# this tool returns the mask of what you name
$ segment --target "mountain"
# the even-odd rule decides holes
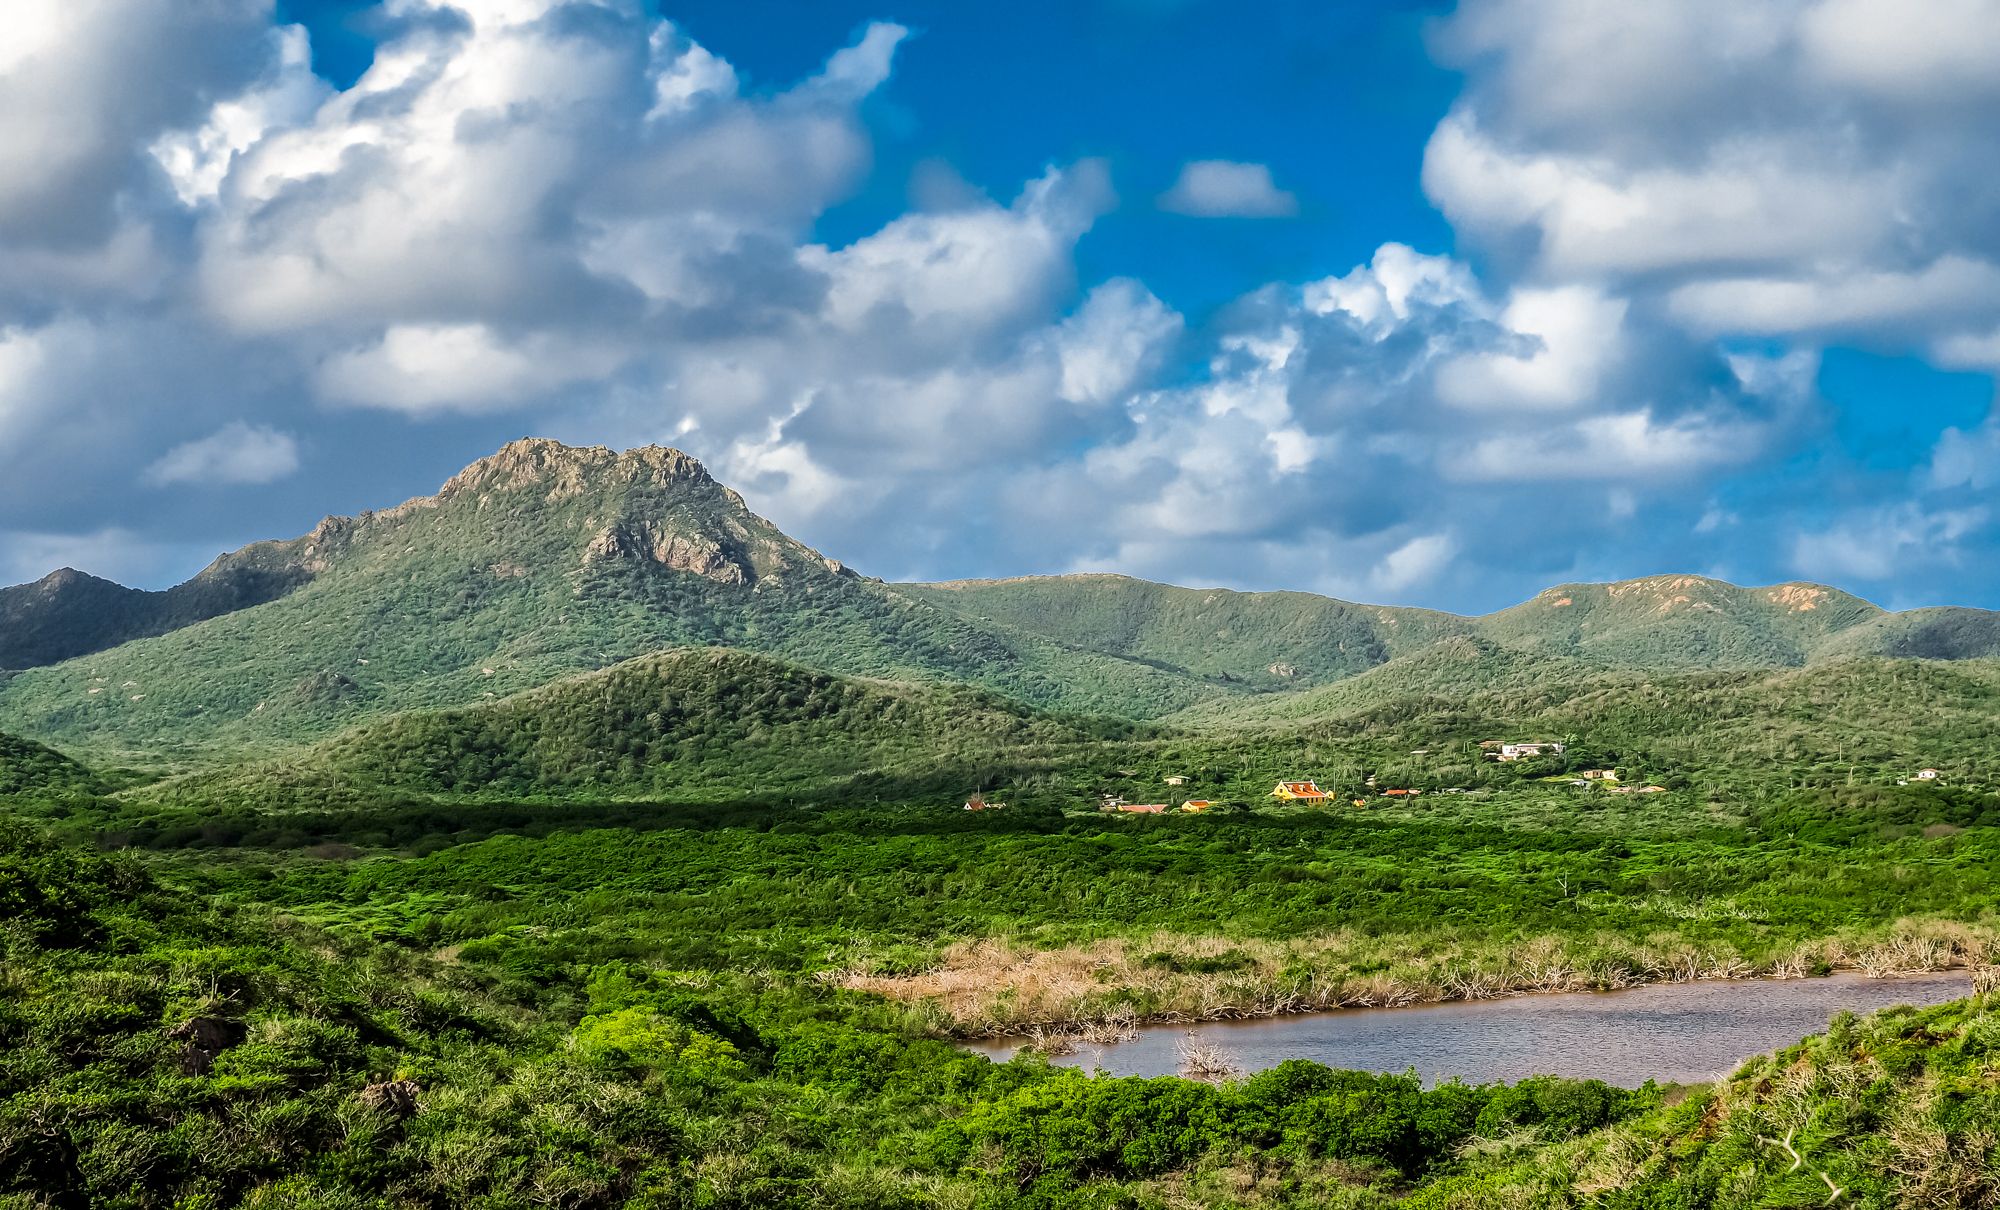
[[[1072,649],[1136,660],[1262,692],[1251,698],[1212,696],[1194,709],[1194,718],[1217,714],[1305,717],[1320,703],[1328,708],[1385,697],[1393,686],[1407,693],[1449,692],[1617,670],[1658,674],[1677,671],[1790,668],[1877,655],[1905,659],[1979,659],[2000,656],[2000,613],[1958,607],[1893,613],[1837,589],[1802,582],[1749,588],[1691,575],[1656,576],[1606,584],[1569,584],[1550,589],[1519,605],[1480,617],[1357,605],[1304,593],[1244,593],[1176,588],[1112,575],[1090,574],[904,586],[905,590],[966,617],[1054,640]],[[1317,686],[1344,685],[1349,677],[1363,682],[1336,692],[1316,692]]]
[[[0,663],[25,666],[0,678],[0,726],[100,763],[177,767],[320,740],[370,718],[491,701],[653,652],[682,647],[731,646],[839,674],[977,685],[1043,709],[1145,720],[1172,716],[1306,718],[1394,691],[1417,696],[1613,670],[1645,672],[1799,667],[1872,655],[1960,659],[2000,655],[2000,615],[1962,608],[1890,613],[1834,589],[1800,583],[1748,589],[1690,575],[1561,587],[1484,618],[1353,604],[1311,594],[1185,589],[1103,574],[894,586],[860,576],[782,533],[685,453],[653,446],[622,452],[524,439],[463,470],[433,495],[355,517],[330,517],[298,539],[262,542],[222,557],[190,582],[162,593],[142,593],[69,571],[0,594]],[[1304,696],[1376,670],[1382,675],[1324,699]]]
[[[273,600],[309,578],[310,572],[296,561],[273,557],[275,544],[263,544],[221,558],[188,582],[158,593],[132,589],[66,567],[34,583],[0,589],[0,670],[17,670],[51,664],[141,638],[162,634],[205,619]]]
[[[850,793],[963,793],[996,776],[1049,765],[1062,755],[1131,728],[1054,719],[982,689],[843,678],[752,654],[721,649],[688,649],[644,657],[494,702],[440,711],[418,711],[363,725],[301,752],[223,773],[184,778],[149,791],[148,799],[205,806],[244,804],[264,808],[398,800],[512,801],[556,796],[568,802],[646,799],[673,801],[820,801]]]
[[[1236,725],[1291,722],[1337,717],[1396,703],[1419,703],[1435,699],[1440,706],[1458,705],[1474,694],[1574,686],[1598,680],[1632,680],[1631,672],[1615,673],[1577,659],[1506,646],[1490,639],[1458,634],[1392,659],[1357,675],[1303,691],[1203,703],[1174,720],[1185,724]]]
[[[1477,619],[1479,633],[1495,641],[1609,666],[1653,669],[1796,666],[1809,662],[1841,634],[1877,625],[1889,614],[1866,601],[1824,586],[1796,583],[1749,589],[1695,575],[1651,577],[1603,585],[1572,584],[1546,590],[1526,603]],[[1882,653],[1864,640],[1850,644],[1842,654]],[[2000,625],[1990,613],[1983,624],[1998,638]]]
[[[531,439],[515,443],[453,477],[437,494],[352,518],[330,517],[302,538],[253,546],[222,562],[292,588],[270,600],[113,648],[14,675],[0,689],[0,725],[81,752],[179,762],[316,739],[368,717],[493,699],[651,652],[685,646],[727,646],[763,652],[834,672],[984,685],[1031,704],[1144,718],[1170,713],[1228,688],[1138,661],[1074,651],[1044,637],[982,625],[855,573],[784,535],[683,452],[652,447],[617,453]]]
[[[1470,628],[1469,620],[1427,610],[1358,605],[1302,592],[1243,593],[1217,589],[1186,589],[1113,575],[1089,574],[902,586],[903,590],[966,618],[1043,636],[1072,648],[1142,662],[1184,674],[1260,690],[1299,688],[1351,676]]]

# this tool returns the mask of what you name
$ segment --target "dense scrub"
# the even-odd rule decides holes
[[[1972,1000],[1925,1010],[1894,1009],[1866,1018],[1838,1016],[1826,1033],[1748,1064],[1730,1079],[1677,1105],[1571,1142],[1523,1150],[1498,1149],[1478,1165],[1492,1170],[1441,1181],[1407,1203],[1428,1210],[1475,1210],[1504,1205],[1650,1210],[1655,1207],[1864,1206],[1913,1210],[2000,1206],[2000,995],[1990,991]]]
[[[269,809],[405,800],[492,801],[670,798],[683,802],[732,801],[802,802],[863,795],[878,797],[885,786],[945,796],[1024,769],[1054,767],[1078,747],[1138,730],[1132,723],[1058,719],[981,690],[878,682],[838,677],[727,649],[695,649],[650,656],[499,702],[447,711],[413,712],[361,728],[304,753],[163,786],[146,798],[212,809],[243,804]]]
[[[1030,1061],[1000,1066],[920,1036],[893,1010],[809,983],[614,963],[562,962],[542,985],[493,980],[471,953],[446,966],[406,950],[331,936],[261,911],[163,886],[131,862],[79,855],[11,826],[0,832],[0,899],[8,996],[0,1017],[0,1198],[19,1206],[840,1206],[1152,1204],[1146,1185],[1237,1166],[1288,1174],[1254,1199],[1265,1205],[1314,1204],[1328,1190],[1377,1204],[1444,1166],[1473,1134],[1524,1130],[1564,1138],[1645,1109],[1652,1097],[1559,1080],[1512,1087],[1420,1089],[1411,1078],[1342,1073],[1299,1062],[1222,1089],[1175,1080],[1095,1080]],[[1193,1204],[1240,1204],[1198,1195]]]

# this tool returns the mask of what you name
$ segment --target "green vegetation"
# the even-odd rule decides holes
[[[0,1207],[1081,1207],[1924,1206],[2000,1205],[1999,799],[1992,759],[2000,684],[1994,615],[1959,609],[1896,614],[1812,585],[1747,590],[1687,576],[1560,589],[1486,619],[1356,606],[1305,595],[1180,590],[1106,575],[897,587],[862,579],[784,536],[678,452],[577,450],[531,440],[471,467],[434,496],[237,552],[171,594],[139,594],[70,574],[0,596],[0,657],[35,666],[1,683],[0,755]],[[1213,1081],[1090,1077],[1031,1057],[996,1065],[951,1043],[972,1034],[1064,1035],[1131,1023],[1631,985],[1661,979],[1976,968],[1982,994],[1946,1008],[1852,1020],[1711,1088],[1630,1090],[1546,1078],[1487,1088],[1299,1064]],[[1271,785],[1304,777],[1333,792],[1327,807],[1277,807]],[[1207,814],[1121,817],[1098,803],[1200,800]],[[1563,753],[1501,764],[1484,743],[1559,738]],[[1593,768],[1661,792],[1628,796],[1577,775]]]
[[[1402,660],[1452,660],[1471,642],[1496,666],[1488,690],[1558,675],[1785,668],[1874,655],[1956,659],[2000,656],[2000,621],[1979,610],[1929,610],[1896,615],[1832,590],[1799,584],[1749,590],[1690,576],[1564,587],[1483,619],[1343,603],[1307,594],[1186,590],[1105,575],[893,587],[859,577],[785,536],[678,451],[578,449],[523,440],[457,475],[436,495],[355,518],[330,518],[301,539],[251,545],[168,593],[141,594],[70,572],[0,593],[0,668],[26,667],[0,683],[0,726],[98,761],[175,771],[314,742],[367,719],[488,701],[671,647],[728,646],[850,675],[979,685],[1040,708],[1151,721],[1189,710],[1199,719],[1241,705],[1303,717],[1316,690]]]
[[[1425,1210],[1477,1210],[1500,1205],[1589,1206],[1620,1210],[1666,1206],[1855,1206],[1917,1208],[1983,1207],[2000,1203],[2000,1081],[2000,993],[1990,991],[1972,1000],[1927,1010],[1897,1009],[1862,1019],[1843,1014],[1826,1033],[1747,1065],[1726,1082],[1618,1126],[1547,1146],[1493,1148],[1467,1166],[1487,1170],[1438,1182],[1405,1204]]]
[[[298,754],[228,772],[181,779],[148,793],[147,798],[207,808],[249,805],[267,810],[397,800],[476,801],[666,799],[683,802],[722,801],[810,802],[839,797],[902,800],[933,793],[944,797],[1028,770],[1057,767],[1066,750],[1136,731],[1130,723],[1057,720],[984,691],[837,678],[770,659],[722,649],[698,649],[646,657],[487,705],[398,715]]]
[[[16,796],[32,795],[39,799],[63,799],[94,794],[101,789],[99,779],[80,764],[46,746],[0,733],[0,800]]]
[[[1653,1095],[1545,1079],[1505,1088],[1438,1087],[1296,1062],[1222,1089],[1176,1080],[1095,1080],[1028,1060],[1000,1067],[915,1033],[903,1014],[850,994],[756,976],[571,962],[532,987],[463,953],[452,963],[311,929],[266,913],[164,887],[133,864],[78,855],[13,828],[0,832],[0,900],[10,922],[2,940],[10,993],[0,1020],[0,1194],[17,1206],[455,1206],[694,1207],[1153,1204],[1145,1186],[1245,1164],[1283,1173],[1261,1205],[1378,1204],[1441,1168],[1474,1133],[1511,1132],[1560,1139],[1627,1117],[1655,1102]],[[1239,1204],[1199,1193],[1194,1204]]]

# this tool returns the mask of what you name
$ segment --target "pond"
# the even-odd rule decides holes
[[[1131,1041],[1084,1045],[1052,1061],[1122,1075],[1177,1075],[1191,1033],[1224,1051],[1232,1065],[1247,1073],[1300,1057],[1338,1068],[1393,1073],[1414,1069],[1429,1083],[1456,1077],[1469,1083],[1512,1082],[1536,1074],[1598,1079],[1631,1088],[1653,1079],[1668,1084],[1713,1081],[1752,1056],[1786,1046],[1823,1029],[1838,1011],[1868,1012],[1895,1005],[1933,1005],[1970,995],[1971,977],[1960,971],[1886,979],[1844,973],[1818,979],[1714,981],[1658,984],[1617,992],[1534,995],[1389,1009],[1350,1009],[1296,1016],[1142,1028]],[[1004,1060],[1019,1046],[1017,1040],[995,1039],[973,1044],[979,1052]]]

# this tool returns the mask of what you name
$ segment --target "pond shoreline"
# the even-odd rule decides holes
[[[1738,974],[1698,974],[1683,978],[1673,974],[1614,983],[1582,983],[1564,986],[1512,985],[1490,990],[1484,987],[1427,987],[1372,1003],[1366,998],[1323,1004],[1279,1002],[1269,1006],[1220,1005],[1199,1014],[1176,1010],[1148,1013],[1120,1013],[1004,1023],[988,1028],[942,1030],[937,1036],[960,1044],[1030,1038],[1030,1048],[1042,1050],[1041,1042],[1057,1045],[1101,1044],[1120,1040],[1112,1035],[1171,1026],[1263,1021],[1354,1012],[1378,1012],[1537,997],[1588,994],[1608,995],[1650,987],[1716,983],[1800,983],[1857,974],[1871,981],[1903,980],[1964,971],[1973,976],[1973,995],[2000,984],[2000,966],[1961,961],[1906,969],[1872,970],[1855,963],[1832,965],[1818,973],[1785,973],[1767,969]]]
[[[1864,1015],[1900,1005],[1923,1008],[1980,994],[1965,971],[1959,970],[1873,976],[1855,970],[1818,978],[1662,981],[1607,993],[1573,992],[1208,1022],[1205,1026],[1176,1021],[1126,1029],[1115,1037],[1069,1040],[1038,1051],[1034,1039],[990,1039],[960,1044],[997,1062],[1033,1052],[1052,1063],[1115,1076],[1233,1078],[1299,1058],[1335,1068],[1390,1074],[1411,1070],[1428,1082],[1510,1083],[1534,1075],[1597,1080],[1634,1089],[1650,1081],[1674,1084],[1706,1083],[1740,1067],[1743,1062],[1823,1032],[1839,1013]]]

